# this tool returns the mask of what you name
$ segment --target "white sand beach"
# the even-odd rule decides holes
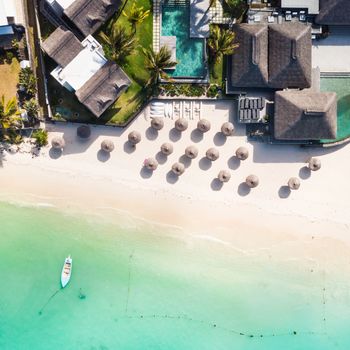
[[[42,149],[38,157],[34,157],[22,147],[22,151],[15,154],[4,152],[3,166],[0,170],[0,180],[2,184],[1,199],[30,202],[43,205],[52,205],[68,211],[83,209],[90,212],[112,213],[116,209],[147,220],[182,227],[196,235],[234,241],[240,237],[240,248],[268,243],[270,238],[275,242],[287,240],[293,235],[305,234],[309,236],[322,235],[347,239],[350,229],[350,206],[348,196],[350,192],[350,166],[348,161],[350,154],[350,145],[331,149],[303,148],[296,146],[279,146],[247,143],[244,128],[237,125],[235,135],[226,139],[220,132],[222,123],[232,118],[233,104],[229,101],[203,102],[203,117],[211,120],[211,130],[202,136],[196,130],[197,120],[189,120],[189,128],[180,135],[174,129],[174,120],[166,118],[164,128],[156,133],[151,128],[147,108],[128,128],[92,127],[92,135],[88,141],[79,140],[76,135],[77,125],[48,124],[49,137],[63,136],[66,143],[63,154],[57,154],[48,146]],[[133,129],[142,133],[142,140],[133,152],[127,143],[127,135]],[[311,156],[318,156],[322,162],[322,169],[313,173],[305,168],[305,162]],[[186,172],[177,179],[170,173],[171,165],[180,159],[186,166]],[[260,180],[260,186],[249,191],[242,183],[249,174],[256,174]],[[185,147],[194,143],[199,149],[199,156],[190,162],[183,156]],[[160,164],[153,174],[143,168],[144,158],[155,156]],[[108,158],[100,149],[101,141],[107,138],[114,142],[115,149]],[[238,162],[233,153],[240,146],[246,146],[251,154],[247,160]],[[216,178],[221,169],[229,169],[232,176],[230,181],[221,187]],[[173,142],[174,152],[167,159],[158,153],[163,142]],[[220,151],[220,158],[212,163],[204,159],[206,150],[214,146]],[[291,176],[301,177],[300,190],[290,192],[285,186]]]

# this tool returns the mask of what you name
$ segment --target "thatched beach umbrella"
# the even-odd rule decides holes
[[[163,143],[161,146],[161,153],[163,153],[165,155],[169,155],[173,153],[173,145],[170,143]]]
[[[299,178],[293,177],[291,177],[288,182],[288,187],[292,190],[298,190],[300,186],[300,182]]]
[[[152,117],[151,123],[151,127],[156,130],[158,131],[162,129],[164,126],[164,122],[163,118],[158,117],[154,117],[153,119]]]
[[[52,148],[57,149],[63,149],[65,146],[65,142],[63,138],[61,137],[54,137],[51,142]]]
[[[78,137],[86,139],[90,137],[91,135],[91,130],[89,126],[85,125],[82,125],[77,128],[77,135]]]
[[[144,166],[148,169],[153,171],[157,169],[158,165],[158,164],[157,160],[152,157],[148,158],[144,161]]]
[[[181,131],[185,131],[188,127],[188,123],[187,119],[183,118],[178,118],[175,122],[175,129],[178,129],[176,130],[183,132]]]
[[[210,130],[211,126],[210,122],[208,120],[204,119],[200,119],[197,124],[197,129],[201,131],[203,133],[208,132]]]
[[[247,148],[243,147],[239,147],[236,151],[235,153],[237,158],[241,160],[246,160],[249,156],[249,152]]]
[[[128,140],[131,144],[135,145],[139,143],[141,140],[141,134],[137,131],[133,131],[128,134]]]
[[[231,173],[229,171],[225,170],[221,170],[218,175],[218,178],[220,182],[227,182],[229,181],[231,177]]]
[[[172,165],[172,171],[175,175],[179,176],[183,174],[185,170],[185,168],[184,164],[177,162]]]
[[[310,170],[315,171],[319,170],[321,167],[321,163],[320,159],[316,158],[310,158],[308,161],[308,166]]]
[[[109,153],[113,151],[115,147],[113,142],[111,140],[105,139],[107,140],[103,140],[101,144],[101,149],[105,152]]]
[[[226,122],[222,124],[221,128],[221,132],[226,136],[232,136],[234,133],[234,125],[230,122]]]
[[[192,145],[187,147],[186,147],[185,151],[185,155],[189,158],[191,159],[195,159],[198,155],[198,150],[196,146]]]
[[[219,157],[219,152],[216,148],[212,147],[213,148],[208,149],[206,153],[206,156],[209,160],[214,161],[218,159]]]
[[[254,188],[258,186],[259,184],[259,178],[255,175],[249,175],[246,179],[246,183],[249,188]]]

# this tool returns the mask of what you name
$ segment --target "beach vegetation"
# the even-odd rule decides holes
[[[245,0],[225,0],[223,3],[223,8],[226,15],[228,15],[233,18],[237,18],[236,19],[239,24],[242,20],[248,8],[247,1]]]
[[[139,4],[135,1],[134,1],[129,9],[127,9],[122,11],[123,15],[127,18],[130,23],[133,30],[133,31],[137,31],[136,30],[137,25],[141,24],[149,15],[151,11],[150,9],[144,9],[144,6],[139,6]]]
[[[19,123],[18,111],[16,98],[9,99],[8,101],[5,100],[5,96],[3,94],[0,100],[0,124],[2,129],[5,130],[13,128],[17,128]]]
[[[210,35],[208,41],[209,53],[211,58],[211,62],[214,64],[217,62],[221,62],[224,56],[232,55],[234,53],[235,49],[239,47],[239,44],[235,42],[235,33],[230,30],[222,28],[217,25],[212,25],[210,29]]]
[[[159,52],[155,52],[151,46],[148,49],[142,48],[143,53],[145,57],[145,65],[146,69],[148,69],[150,76],[147,82],[147,86],[153,87],[158,83],[159,79],[170,80],[169,76],[165,71],[165,70],[173,67],[178,63],[171,60],[172,52],[165,46],[160,48]]]
[[[35,98],[31,98],[31,99],[24,102],[23,107],[26,110],[29,117],[37,117],[37,116],[39,109],[39,105],[36,99]]]
[[[103,30],[99,36],[103,43],[103,47],[105,54],[107,58],[114,61],[119,64],[122,64],[128,56],[134,52],[137,42],[134,32],[129,32],[126,28],[119,25],[118,22],[112,22],[111,27],[106,34]]]
[[[33,132],[32,136],[35,140],[36,145],[39,147],[40,147],[44,146],[48,144],[48,133],[46,130],[42,129],[39,129],[34,132]]]
[[[37,90],[37,79],[34,74],[31,68],[27,67],[26,68],[22,68],[19,73],[19,84],[20,86],[28,96],[32,97],[36,94]]]
[[[5,62],[5,59],[3,61],[0,65],[0,98],[3,94],[5,97],[5,99],[10,99],[15,96],[17,93],[19,77],[20,67],[18,59],[15,56],[10,64]],[[1,56],[1,57],[5,57],[5,55]]]

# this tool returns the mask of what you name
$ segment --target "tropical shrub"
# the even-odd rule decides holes
[[[217,97],[219,92],[219,88],[216,84],[212,84],[208,89],[206,94],[208,98],[213,98]]]
[[[36,94],[37,90],[37,79],[34,75],[33,71],[28,67],[21,69],[19,75],[19,84],[29,96],[33,96]]]
[[[39,129],[34,132],[33,132],[32,136],[35,140],[37,146],[40,147],[44,146],[48,144],[48,133],[47,131],[42,129]]]
[[[24,102],[23,107],[27,112],[28,116],[33,117],[37,117],[38,112],[39,110],[39,106],[37,100],[33,98],[32,98],[29,100]]]

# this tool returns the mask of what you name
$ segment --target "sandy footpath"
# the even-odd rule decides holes
[[[146,109],[127,129],[99,127],[92,127],[92,137],[84,143],[76,137],[76,125],[47,125],[50,139],[55,136],[63,136],[67,145],[62,154],[57,154],[48,146],[43,149],[37,158],[24,151],[12,155],[5,151],[3,165],[0,169],[1,199],[7,199],[52,205],[68,211],[77,210],[111,213],[116,209],[147,220],[182,227],[196,235],[228,240],[239,244],[241,248],[260,246],[273,242],[295,239],[301,234],[348,238],[350,231],[350,206],[349,202],[350,188],[350,146],[329,150],[283,146],[277,146],[247,143],[243,128],[237,126],[235,135],[226,139],[219,133],[222,123],[232,117],[232,104],[228,102],[207,103],[203,108],[205,117],[211,121],[211,130],[202,137],[195,131],[197,120],[190,120],[188,129],[181,136],[173,130],[174,120],[165,119],[165,127],[156,134],[149,128],[150,123]],[[143,139],[133,152],[126,142],[130,130],[140,130]],[[311,156],[318,156],[322,161],[321,171],[311,173],[305,169],[305,161]],[[161,163],[153,175],[142,168],[144,158],[154,155]],[[172,164],[180,159],[186,163],[186,172],[177,180],[169,173]],[[183,156],[185,147],[194,143],[199,149],[199,157],[189,163]],[[260,186],[250,191],[242,184],[248,174],[257,174],[260,179]],[[101,140],[110,138],[116,146],[109,158],[100,151]],[[233,155],[238,146],[246,146],[251,153],[245,162],[238,162]],[[229,169],[232,175],[230,182],[220,187],[216,177],[220,169]],[[300,189],[291,193],[285,186],[290,176],[298,176],[302,179]],[[212,164],[204,159],[206,150],[214,145],[220,152],[220,158]],[[158,153],[162,143],[171,141],[175,152],[166,159]]]

